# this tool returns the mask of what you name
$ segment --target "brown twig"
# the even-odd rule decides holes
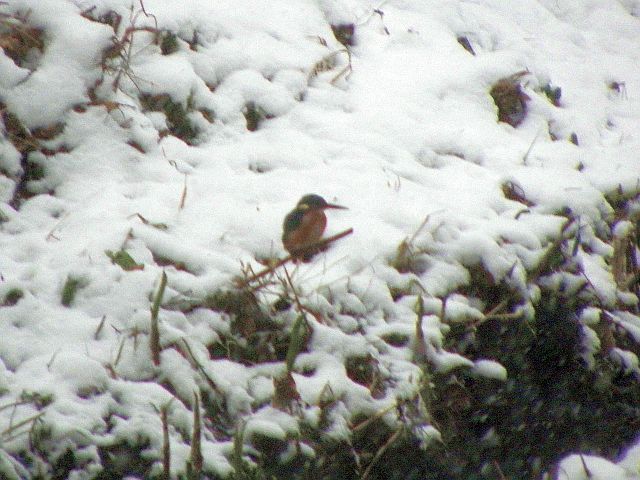
[[[353,233],[353,228],[349,228],[349,229],[334,235],[310,244],[304,245],[295,251],[290,255],[278,261],[255,274],[239,282],[240,286],[246,286],[274,271],[278,268],[290,261],[297,258],[302,254],[306,254],[313,253],[321,249],[325,246],[337,240]]]
[[[389,448],[400,436],[404,429],[401,426],[380,448],[374,457],[370,462],[362,475],[362,479],[364,480],[368,479],[372,469],[375,464],[379,461],[382,456]]]
[[[21,421],[14,425],[14,423],[0,433],[0,437],[3,437],[8,434],[12,434],[14,432],[19,428],[31,422],[34,422],[46,413],[45,411],[42,411],[25,419]]]
[[[582,454],[579,454],[580,459],[583,467],[583,469],[587,478],[589,479],[593,478],[593,476],[589,468],[588,468],[584,458]]]
[[[286,278],[286,281],[291,289],[297,307],[300,314],[304,315],[305,311],[305,307],[302,304],[299,297],[295,287],[287,269],[285,267],[284,270]]]
[[[187,189],[188,191],[187,184],[187,175],[185,172],[184,177],[184,184],[179,204],[179,210],[183,209],[185,205],[187,194]]]
[[[310,308],[304,305],[301,301],[299,297],[298,293],[291,277],[288,271],[285,266],[283,269],[285,274],[285,278],[278,277],[278,278],[286,292],[291,289],[294,299],[295,304],[297,309],[300,314],[304,315],[306,321],[306,315],[307,313],[313,316],[315,320],[322,324],[327,324],[326,319],[324,319],[321,313]],[[307,327],[307,331],[310,328],[308,323],[306,323]],[[265,283],[260,285],[266,285]],[[257,288],[261,288],[260,286]]]
[[[161,349],[160,342],[158,318],[159,311],[162,301],[167,283],[167,275],[163,270],[161,277],[160,283],[152,304],[151,309],[150,338],[150,347],[152,359],[155,366],[160,366],[160,355]]]
[[[505,313],[487,313],[484,317],[470,323],[466,330],[472,330],[477,328],[487,322],[495,320],[498,321],[503,321],[518,320],[524,317],[525,313],[522,309],[518,311]]]
[[[196,478],[198,478],[203,466],[203,457],[201,447],[201,430],[202,426],[200,414],[200,402],[198,393],[194,391],[193,418],[193,430],[191,442],[190,462],[194,473],[196,474]]]
[[[507,300],[503,300],[499,303],[493,308],[488,312],[485,314],[485,318],[498,314],[508,305],[508,301]]]
[[[98,340],[101,332],[104,326],[106,319],[106,315],[103,315],[99,324],[95,332],[94,333],[94,340]]]
[[[196,358],[189,344],[185,338],[182,338],[182,341],[193,363],[205,379],[212,390],[217,394],[221,394],[221,392],[212,378],[208,374],[200,362]]]
[[[170,480],[171,476],[170,475],[171,468],[170,467],[171,456],[169,435],[168,420],[168,410],[169,404],[166,404],[160,409],[162,426],[163,438],[163,445],[162,449],[163,455],[163,480]]]
[[[351,432],[356,433],[362,430],[370,425],[375,421],[379,419],[394,409],[398,408],[398,404],[395,402],[383,409],[382,409],[377,412],[371,417],[351,427]]]
[[[413,349],[413,357],[415,361],[423,365],[427,358],[426,341],[422,327],[423,318],[425,314],[424,307],[424,301],[422,295],[419,295],[417,300],[415,309],[417,317],[416,324],[416,329],[415,333],[416,337]],[[446,301],[447,296],[443,300],[443,306]],[[442,315],[444,316],[444,307]]]

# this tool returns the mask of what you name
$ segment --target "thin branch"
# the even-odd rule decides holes
[[[0,432],[0,436],[3,436],[7,434],[12,433],[19,428],[31,422],[33,422],[41,417],[47,412],[42,411],[21,421],[14,425],[11,425],[6,429]]]
[[[493,460],[493,465],[498,475],[499,480],[507,480],[497,460]]]
[[[171,454],[169,434],[168,421],[168,408],[169,404],[167,404],[162,407],[160,411],[161,415],[162,428],[163,436],[163,445],[162,449],[163,455],[163,480],[170,480],[171,476],[170,474],[171,468],[170,464],[171,462]]]
[[[534,147],[537,140],[541,134],[542,132],[542,128],[541,126],[536,134],[531,143],[528,149],[523,157],[523,163],[526,167],[527,161],[530,154]]]
[[[315,252],[321,249],[325,246],[337,240],[353,233],[353,228],[349,228],[349,229],[334,235],[310,244],[304,245],[295,251],[290,255],[280,260],[257,273],[245,279],[239,280],[239,286],[244,287],[274,271],[291,260],[297,259],[302,253],[307,254]]]
[[[587,466],[583,456],[582,454],[579,454],[585,474],[589,480],[590,479],[594,477],[593,476],[591,472]]]
[[[202,425],[200,413],[200,402],[198,393],[194,390],[193,417],[193,429],[191,442],[190,463],[193,470],[198,479],[203,466],[203,457],[201,447],[201,433]]]
[[[503,300],[499,303],[495,306],[495,307],[485,314],[485,318],[490,317],[499,313],[500,312],[507,306],[508,302],[507,300]]]
[[[185,338],[181,338],[182,341],[192,361],[203,376],[213,391],[219,394],[221,393],[215,382],[213,380],[208,374],[205,370],[201,363],[197,360],[189,344]]]
[[[375,421],[379,419],[385,415],[390,411],[398,407],[397,403],[394,402],[386,408],[382,409],[377,412],[371,417],[352,427],[351,430],[352,433],[355,433],[365,428]]]
[[[103,315],[99,324],[95,332],[94,333],[94,340],[98,340],[101,332],[103,328],[107,317],[105,316],[107,315]]]
[[[159,310],[161,305],[167,283],[167,276],[163,269],[159,286],[153,301],[151,308],[150,341],[150,348],[154,365],[159,367],[160,363],[160,350],[161,352],[158,319]]]
[[[179,210],[181,210],[184,208],[186,200],[188,187],[187,186],[187,173],[184,173],[184,184],[179,204]]]
[[[139,0],[139,2],[141,10],[146,17],[151,18],[154,20],[156,31],[158,28],[158,24],[156,16],[153,14],[148,13],[145,8],[144,4],[142,0]]]
[[[362,480],[366,480],[369,476],[371,470],[375,464],[379,461],[382,456],[386,451],[399,437],[403,430],[401,426],[385,443],[378,451],[365,470],[362,476]]]
[[[524,315],[524,311],[521,310],[516,312],[508,313],[497,314],[486,316],[482,319],[481,323],[491,320],[516,320],[522,318]]]

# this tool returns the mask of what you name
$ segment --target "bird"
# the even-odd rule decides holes
[[[300,199],[294,209],[286,215],[283,224],[283,229],[282,242],[285,248],[294,259],[308,262],[313,256],[315,252],[310,248],[320,240],[327,224],[327,218],[324,212],[327,209],[347,209],[347,207],[329,203],[322,197],[316,194],[307,194]]]

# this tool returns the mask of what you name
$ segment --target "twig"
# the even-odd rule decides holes
[[[280,260],[246,279],[242,279],[239,283],[240,286],[246,286],[255,281],[265,276],[290,261],[299,257],[303,253],[311,253],[321,249],[323,247],[337,240],[353,233],[353,228],[349,228],[349,229],[329,237],[307,245],[304,245],[295,251],[290,255]]]
[[[348,49],[343,49],[339,51],[346,52],[348,60],[348,64],[339,72],[334,77],[330,82],[333,86],[340,78],[345,77],[345,79],[348,79],[352,72],[351,53]]]
[[[496,314],[484,317],[479,323],[483,323],[487,321],[494,320],[516,320],[522,318],[525,312],[521,310],[520,311],[509,313]]]
[[[193,362],[197,368],[203,376],[213,391],[219,394],[221,393],[215,382],[213,380],[207,373],[204,368],[196,358],[189,344],[185,338],[181,339],[185,346],[187,351]]]
[[[8,408],[14,408],[18,406],[32,403],[32,400],[23,400],[14,402],[11,403],[6,405],[0,406],[0,411],[4,410]]]
[[[245,421],[241,419],[238,422],[233,438],[233,450],[231,463],[236,474],[239,475],[243,472],[244,468],[243,451],[244,436],[246,425]]]
[[[495,320],[499,321],[518,320],[524,317],[524,310],[508,313],[498,313],[492,314],[490,313],[479,319],[470,323],[467,328],[467,331],[475,329],[481,325],[489,321]]]
[[[303,306],[298,295],[298,294],[286,267],[285,266],[284,270],[287,282],[292,292],[297,306],[300,313],[304,315],[305,308]],[[286,284],[285,287],[286,289]]]
[[[387,407],[377,412],[371,417],[352,427],[351,430],[353,434],[365,428],[373,422],[382,417],[387,413],[392,410],[399,406],[395,402]]]
[[[46,239],[48,241],[52,239],[59,240],[59,238],[55,236],[55,232],[66,218],[70,216],[70,212],[66,212],[62,217],[52,228],[48,233]]]
[[[0,436],[3,436],[9,433],[13,432],[19,428],[31,422],[33,422],[43,416],[47,412],[42,411],[21,421],[14,425],[9,426],[9,427],[0,433]]]
[[[595,286],[590,279],[582,267],[581,266],[580,271],[581,275],[584,277],[587,283],[591,289],[594,297],[600,308],[604,311],[606,307],[605,306],[605,302],[600,296]]]
[[[103,315],[99,324],[95,332],[94,333],[94,340],[98,340],[101,332],[104,326],[106,319],[106,315]]]
[[[163,438],[163,480],[170,480],[171,462],[171,453],[169,437],[168,418],[168,411],[169,403],[163,406],[160,411],[161,415]]]
[[[422,295],[419,295],[416,302],[415,311],[417,316],[416,325],[416,330],[415,334],[416,336],[413,349],[413,359],[420,364],[424,365],[424,363],[427,359],[426,341],[422,327],[423,318],[425,314],[424,309],[424,301]],[[444,297],[443,302],[443,306],[446,301],[447,297]],[[443,316],[444,314],[444,308],[443,310]]]
[[[362,18],[356,20],[355,24],[358,26],[364,25],[376,14],[380,15],[382,17],[381,9],[388,0],[383,0],[375,6],[374,5],[373,9]]]
[[[156,16],[153,14],[148,13],[145,8],[144,4],[142,0],[139,0],[139,2],[141,10],[146,17],[151,18],[154,20],[156,30],[158,29],[158,25]]]
[[[547,250],[538,264],[531,273],[528,280],[529,283],[533,283],[539,279],[550,265],[554,255],[560,252],[562,243],[566,240],[565,233],[568,229],[576,220],[568,217],[564,224],[562,225],[560,235],[555,239]]]
[[[603,321],[596,325],[595,331],[600,339],[601,345],[600,350],[607,355],[612,349],[616,347],[616,341],[614,335],[613,326],[614,324],[619,325],[624,328],[624,325],[617,324],[615,317],[608,312],[603,310]]]
[[[431,214],[428,214],[419,226],[415,231],[410,238],[407,243],[412,246],[417,237],[421,232],[430,220]]]
[[[403,427],[400,427],[385,443],[378,451],[365,470],[362,476],[362,480],[366,480],[369,476],[371,470],[375,464],[379,461],[382,456],[386,451],[398,438],[403,431]]]
[[[591,472],[587,466],[583,456],[582,454],[579,454],[585,474],[589,480],[590,479],[594,477],[593,476]]]
[[[498,460],[493,460],[493,465],[498,475],[498,478],[501,480],[507,480],[504,474],[501,469],[499,463],[496,461]]]
[[[508,303],[507,300],[503,300],[499,303],[485,315],[485,318],[492,317],[492,316],[497,314],[506,307]]]
[[[187,189],[188,191],[187,184],[187,173],[184,173],[184,184],[179,204],[179,210],[183,209],[185,205],[187,194]]]
[[[532,150],[537,140],[542,132],[542,127],[541,127],[536,134],[531,143],[528,149],[523,157],[523,163],[526,167],[528,157]]]
[[[336,50],[323,57],[322,59],[315,63],[307,77],[307,82],[308,84],[321,73],[328,70],[331,70],[334,66],[331,61],[341,53],[346,53],[348,58],[348,65],[340,71],[330,82],[333,83],[351,68],[351,55],[347,48]]]
[[[200,414],[200,402],[198,394],[195,390],[194,393],[193,418],[193,431],[191,443],[190,462],[197,479],[198,478],[203,466],[203,459],[201,447],[201,430],[202,426]]]
[[[155,296],[151,309],[150,343],[150,346],[153,362],[155,366],[160,366],[160,352],[161,350],[160,345],[159,332],[158,317],[160,306],[161,305],[167,283],[167,277],[166,272],[163,271],[158,289]]]
[[[50,371],[51,367],[53,364],[58,354],[60,353],[61,349],[59,349],[54,352],[49,361],[47,364],[47,370]]]

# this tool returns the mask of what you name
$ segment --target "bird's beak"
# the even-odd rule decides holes
[[[325,204],[327,205],[322,208],[327,209],[347,209],[349,208],[340,205],[332,204]]]

